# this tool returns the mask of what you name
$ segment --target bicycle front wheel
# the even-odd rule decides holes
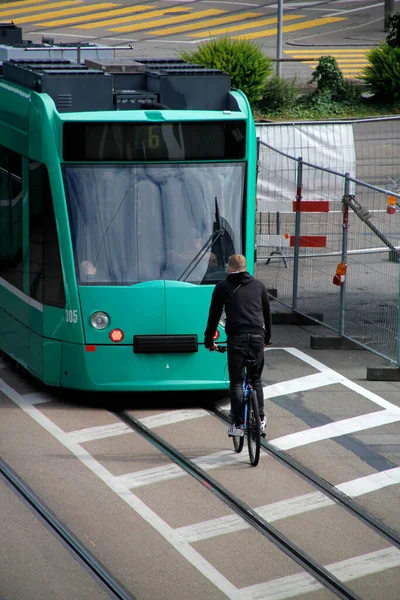
[[[249,393],[248,402],[247,427],[247,437],[250,462],[252,466],[257,466],[260,458],[261,437],[261,433],[259,413],[256,391],[252,389]]]

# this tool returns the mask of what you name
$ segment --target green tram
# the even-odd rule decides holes
[[[226,388],[225,357],[206,351],[202,341],[214,284],[227,276],[227,259],[233,252],[246,254],[250,273],[254,266],[254,244],[257,143],[251,110],[243,92],[231,89],[229,75],[179,60],[136,59],[107,59],[77,63],[58,58],[44,59],[23,52],[22,57],[3,61],[0,82],[0,349],[47,385],[95,391],[209,390]],[[221,342],[226,339],[222,322],[217,333]]]

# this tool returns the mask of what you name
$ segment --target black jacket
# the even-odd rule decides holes
[[[213,292],[204,340],[205,347],[213,346],[213,338],[224,308],[226,313],[226,333],[228,338],[236,334],[251,333],[260,333],[264,335],[266,344],[270,343],[271,333],[271,317],[269,301],[266,287],[261,281],[257,280],[247,272],[239,272],[228,275],[226,279],[218,283]]]

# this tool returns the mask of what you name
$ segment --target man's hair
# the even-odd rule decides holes
[[[232,269],[234,271],[245,271],[246,269],[246,257],[241,254],[234,254],[229,257],[228,262],[228,267]]]

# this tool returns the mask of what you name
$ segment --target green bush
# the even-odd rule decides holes
[[[367,53],[367,58],[370,64],[363,69],[363,79],[369,91],[375,94],[375,99],[393,104],[400,100],[400,47],[390,47],[387,43],[381,43],[378,47],[374,48]]]
[[[323,93],[326,97],[330,96],[334,101],[341,99],[345,90],[344,78],[338,66],[335,58],[331,56],[322,56],[314,72],[310,82],[317,82],[317,93]]]
[[[215,68],[231,75],[231,86],[242,90],[246,95],[252,107],[256,101],[261,99],[265,88],[266,78],[272,73],[272,59],[264,54],[259,46],[248,40],[238,40],[227,37],[212,39],[199,45],[195,51],[183,51],[179,53],[179,57],[188,62],[195,63],[211,68]]]
[[[278,114],[292,109],[295,105],[300,95],[300,89],[296,82],[296,78],[290,79],[285,79],[275,75],[268,78],[265,87],[261,100],[255,103],[256,110],[262,113]]]
[[[361,95],[365,90],[365,84],[357,80],[353,80],[345,79],[344,82],[344,90],[342,99],[342,103],[349,105],[354,105],[359,103],[361,99]]]

